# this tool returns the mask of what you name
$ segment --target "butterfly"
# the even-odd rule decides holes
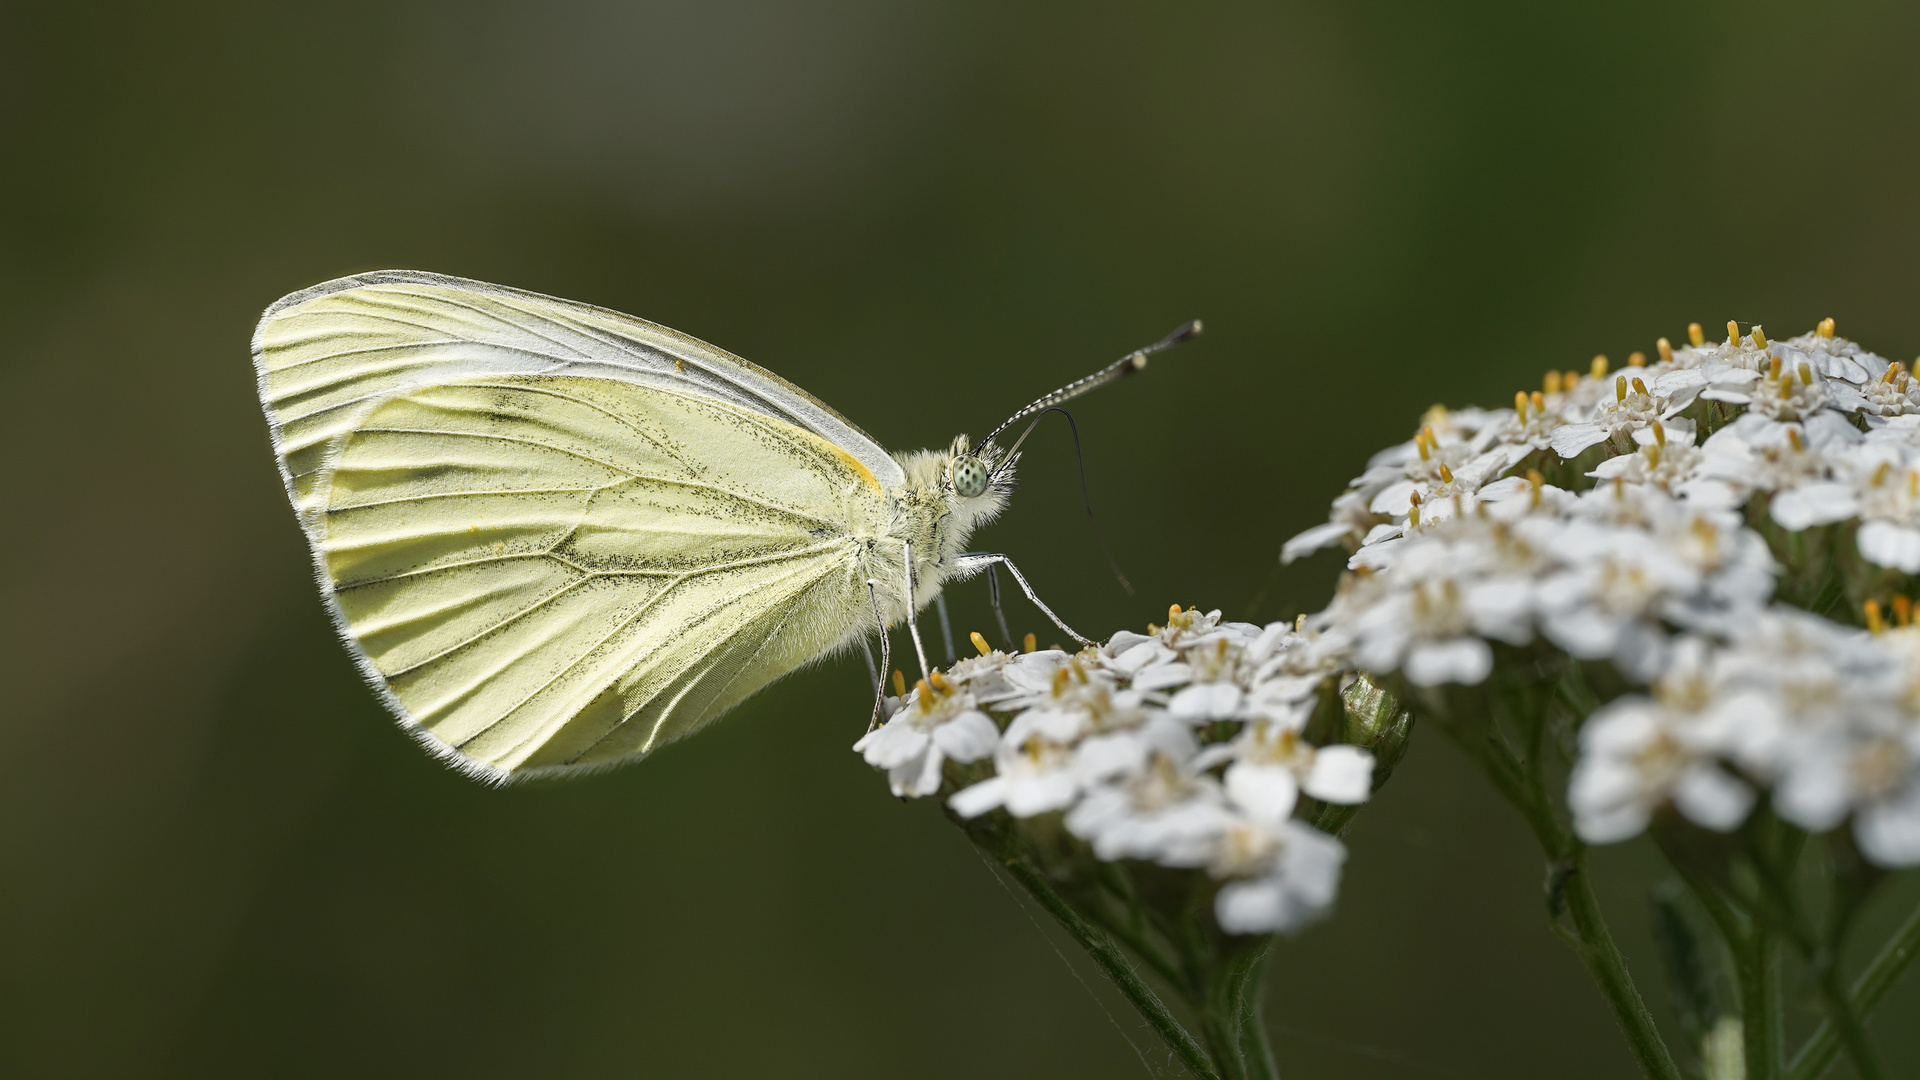
[[[949,582],[1001,566],[1062,631],[1086,643],[1045,606],[1006,556],[965,550],[972,534],[1007,506],[1019,443],[1003,451],[993,439],[1013,423],[1143,367],[1149,354],[1199,332],[1196,323],[1024,408],[976,446],[963,434],[944,449],[892,454],[836,411],[769,371],[672,329],[611,310],[475,281],[407,270],[341,277],[286,296],[266,310],[251,341],[259,392],[284,484],[310,548],[319,586],[341,637],[384,704],[428,749],[468,774],[495,781],[592,769],[636,759],[697,730],[783,674],[879,637],[887,669],[887,628],[905,620],[926,669],[914,616]]]

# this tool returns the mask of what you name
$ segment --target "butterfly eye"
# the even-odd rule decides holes
[[[950,467],[950,478],[955,491],[959,496],[971,498],[981,496],[988,486],[990,475],[988,468],[977,457],[963,456],[956,459]]]

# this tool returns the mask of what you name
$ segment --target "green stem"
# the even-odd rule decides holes
[[[1221,1080],[1247,1080],[1246,1064],[1241,1054],[1242,1034],[1241,1026],[1242,1014],[1238,994],[1228,991],[1223,995],[1224,1000],[1208,1003],[1203,1020],[1203,1028],[1212,1055],[1220,1067]]]
[[[1828,962],[1819,980],[1820,994],[1831,1024],[1835,1026],[1840,1042],[1860,1080],[1885,1080],[1888,1074],[1867,1032],[1860,1013],[1855,1011],[1839,975],[1837,964]]]
[[[1681,1080],[1681,1075],[1628,971],[1625,960],[1611,936],[1594,893],[1586,863],[1586,848],[1575,840],[1571,871],[1563,883],[1569,913],[1581,944],[1576,951],[1613,1010],[1615,1019],[1644,1075],[1657,1080]]]
[[[1265,1044],[1264,1033],[1259,1031],[1258,1001],[1260,986],[1258,981],[1270,943],[1262,942],[1238,949],[1222,968],[1216,968],[1212,973],[1204,1006],[1204,1025],[1213,1058],[1219,1065],[1223,1080],[1250,1080],[1275,1076],[1270,1049],[1263,1060],[1257,1052],[1249,1053],[1250,1043]]]
[[[1612,938],[1591,885],[1584,844],[1568,834],[1553,812],[1542,772],[1538,739],[1530,743],[1536,751],[1522,762],[1494,724],[1479,747],[1446,723],[1439,725],[1481,763],[1498,790],[1520,811],[1552,866],[1565,867],[1558,884],[1575,931],[1568,942],[1602,992],[1642,1073],[1653,1080],[1681,1080],[1681,1075],[1628,971],[1624,958]],[[1533,718],[1531,723],[1544,725],[1544,718]]]
[[[1863,1021],[1849,999],[1838,969],[1838,956],[1830,949],[1823,947],[1792,886],[1791,874],[1804,840],[1804,833],[1792,829],[1777,845],[1769,845],[1761,831],[1769,822],[1755,821],[1745,833],[1749,853],[1761,882],[1761,902],[1771,904],[1789,929],[1804,958],[1815,973],[1821,1002],[1831,1027],[1861,1080],[1882,1080],[1887,1074]],[[1756,919],[1756,931],[1763,929]]]
[[[1665,842],[1665,834],[1656,831],[1663,853],[1708,914],[1726,946],[1733,961],[1740,1000],[1745,1080],[1776,1080],[1780,1076],[1782,1016],[1776,937],[1761,923],[1746,918],[1707,880],[1698,875],[1684,856]]]
[[[1002,861],[1012,875],[1068,932],[1094,959],[1136,1010],[1194,1075],[1202,1080],[1223,1080],[1213,1061],[1133,968],[1117,945],[1104,933],[1087,921],[1058,894],[1040,871],[1023,858],[1007,858]]]
[[[1248,1064],[1249,1076],[1255,1080],[1279,1080],[1278,1065],[1264,1023],[1262,1004],[1264,997],[1264,971],[1270,952],[1270,948],[1262,948],[1247,976],[1247,989],[1242,998],[1243,1011],[1241,1021],[1242,1053]]]
[[[1850,1010],[1857,1016],[1869,1015],[1920,952],[1920,909],[1916,909],[1882,948],[1854,984],[1848,1002]],[[1790,1080],[1815,1080],[1826,1072],[1840,1048],[1840,1036],[1830,1021],[1819,1027],[1794,1058],[1789,1069]]]
[[[1774,1080],[1779,1076],[1782,1051],[1782,1015],[1777,938],[1762,925],[1754,924],[1742,940],[1729,943],[1734,953],[1741,994],[1744,1055],[1747,1065],[1747,1080]]]

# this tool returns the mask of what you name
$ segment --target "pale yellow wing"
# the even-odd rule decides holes
[[[498,778],[608,764],[642,755],[696,729],[773,679],[857,637],[871,623],[861,570],[861,539],[885,525],[886,499],[867,467],[815,433],[713,397],[657,385],[575,376],[509,376],[418,387],[379,399],[327,443],[327,451],[306,474],[309,522],[323,581],[345,636],[402,721],[470,769]]]
[[[253,351],[260,394],[289,493],[303,513],[311,512],[314,481],[332,439],[351,429],[376,401],[409,388],[496,375],[587,375],[670,389],[722,401],[809,431],[844,450],[890,490],[905,480],[897,462],[870,437],[829,407],[769,371],[677,331],[615,311],[481,282],[414,271],[388,270],[333,280],[287,296],[265,311],[253,338]]]

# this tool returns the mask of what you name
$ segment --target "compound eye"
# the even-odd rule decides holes
[[[990,478],[989,470],[979,459],[971,456],[964,456],[957,459],[950,468],[950,477],[955,491],[959,496],[971,498],[981,496],[987,488]]]

